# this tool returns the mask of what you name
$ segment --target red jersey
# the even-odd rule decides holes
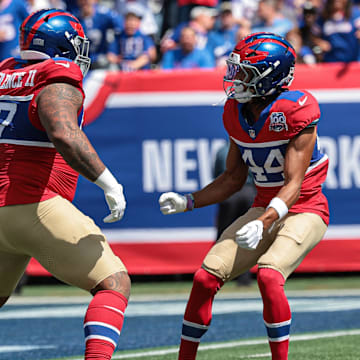
[[[224,125],[231,139],[238,145],[244,161],[247,165],[253,177],[257,190],[257,195],[254,201],[253,207],[267,207],[271,199],[276,196],[280,189],[284,184],[284,162],[286,149],[290,140],[306,127],[316,125],[320,118],[320,110],[316,100],[308,91],[286,91],[281,94],[261,112],[259,118],[253,125],[249,125],[242,112],[243,105],[234,100],[228,100],[225,105],[223,117]],[[309,167],[306,172],[302,185],[299,199],[288,211],[295,213],[309,212],[319,214],[327,225],[329,222],[329,212],[327,200],[322,192],[322,185],[326,178],[328,165],[328,157],[321,152],[317,140]]]
[[[52,83],[67,83],[76,87],[84,95],[82,87],[83,76],[79,67],[69,59],[63,58],[50,59],[31,65],[27,62],[19,59],[9,58],[0,63],[0,190],[0,206],[31,203],[43,201],[52,197],[59,195],[71,201],[74,197],[78,178],[78,173],[69,166],[55,148],[49,139],[40,121],[37,111],[36,97],[44,87]],[[81,127],[83,115],[82,107],[78,115],[78,122]]]

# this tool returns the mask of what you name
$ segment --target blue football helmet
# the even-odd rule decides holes
[[[64,57],[73,60],[80,68],[84,77],[89,69],[91,61],[89,57],[89,41],[85,35],[82,25],[77,18],[70,13],[62,10],[54,9],[45,9],[33,13],[25,19],[20,28],[20,55],[22,59],[29,60],[35,60],[59,57]]]
[[[252,34],[239,41],[227,60],[227,71],[224,77],[224,89],[228,98],[235,99],[241,103],[245,103],[256,97],[261,97],[269,95],[282,90],[280,89],[290,86],[294,76],[294,70],[296,55],[295,51],[291,44],[281,36],[271,33],[266,33],[265,32]]]

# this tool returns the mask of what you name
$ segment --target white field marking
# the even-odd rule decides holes
[[[44,346],[38,345],[40,346],[32,345],[11,345],[7,346],[0,346],[0,353],[15,352],[29,351],[33,350],[42,349],[48,349],[55,348],[55,346]]]
[[[308,334],[298,335],[294,335],[290,337],[290,342],[299,341],[306,341],[319,339],[326,338],[332,338],[344,336],[355,335],[360,335],[360,329],[356,329],[352,330],[340,331],[332,332],[328,332]],[[200,344],[198,352],[199,351],[216,350],[220,349],[255,345],[268,344],[267,338],[260,338],[262,339],[250,340],[237,341],[222,343],[217,343],[208,345],[204,345]],[[145,358],[149,356],[158,356],[172,354],[178,352],[178,348],[168,348],[168,349],[138,352],[130,354],[121,354],[117,355],[116,352],[111,359],[117,360],[124,359],[141,358]],[[269,354],[258,354],[255,356],[252,357],[267,356]],[[69,360],[83,360],[83,358],[69,358]],[[250,355],[245,356],[250,358]]]
[[[258,354],[246,355],[238,357],[241,359],[242,358],[258,358],[267,357],[271,357],[271,353],[264,353],[262,354]]]
[[[42,318],[67,318],[84,317],[87,308],[87,304],[68,306],[62,304],[54,307],[42,306],[28,307],[20,309],[12,309],[12,307],[5,307],[0,313],[0,320]],[[360,298],[352,296],[348,298],[344,297],[308,297],[290,298],[289,301],[293,313],[316,312],[332,312],[337,311],[360,310]],[[186,305],[186,300],[175,300],[173,301],[130,302],[126,312],[126,317],[183,315]],[[222,314],[252,312],[262,312],[263,306],[261,298],[247,299],[218,299],[214,302],[213,311],[214,314]]]
[[[67,304],[88,304],[93,297],[89,295],[79,296],[29,296],[13,295],[6,304],[6,307],[14,305],[29,305],[52,304],[66,305]],[[360,289],[342,289],[341,292],[337,289],[317,289],[312,290],[287,290],[286,293],[288,297],[335,297],[360,296]],[[187,300],[189,295],[187,292],[183,294],[162,294],[140,295],[132,295],[130,301],[132,303],[143,302],[164,301]],[[240,290],[237,292],[220,292],[216,295],[216,299],[236,299],[240,300],[247,299],[260,299],[260,291],[250,291],[242,292]]]

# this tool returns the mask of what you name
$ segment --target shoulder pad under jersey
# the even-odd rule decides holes
[[[293,137],[306,127],[316,124],[320,118],[320,109],[317,101],[311,93],[305,90],[298,90],[296,91],[290,91],[282,93],[275,102],[271,110],[273,112],[283,112],[286,118],[288,129],[287,133],[289,137]]]

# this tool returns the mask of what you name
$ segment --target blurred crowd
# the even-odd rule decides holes
[[[225,66],[225,60],[237,42],[249,33],[263,31],[273,32],[283,36],[293,45],[297,53],[297,63],[313,64],[321,62],[351,62],[360,60],[360,1],[341,0],[172,0],[0,0],[0,61],[8,57],[19,55],[18,42],[19,26],[29,13],[44,8],[61,8],[69,11],[79,18],[91,43],[90,54],[92,61],[92,69],[107,69],[125,71],[152,69],[168,69],[211,68]]]

